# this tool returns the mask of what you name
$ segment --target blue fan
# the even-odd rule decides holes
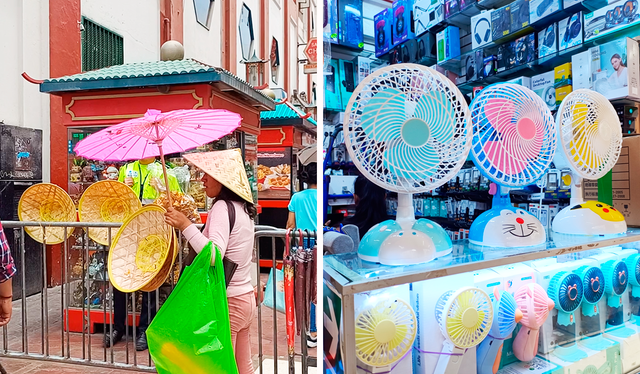
[[[581,304],[583,297],[583,288],[582,279],[576,274],[563,271],[558,273],[551,279],[547,292],[549,296],[555,303],[555,308],[558,309],[557,323],[564,326],[568,326],[575,323],[574,312]]]
[[[493,247],[525,247],[546,243],[546,231],[538,219],[524,210],[513,207],[510,201],[508,187],[521,187],[532,184],[544,175],[554,158],[556,147],[556,126],[550,111],[541,98],[528,88],[513,83],[498,83],[486,87],[475,97],[470,106],[473,138],[470,154],[475,164],[485,176],[498,185],[500,189],[489,191],[494,194],[492,208],[475,219],[470,229],[469,238],[471,243]]]
[[[586,265],[579,268],[574,272],[581,277],[583,284],[583,291],[584,295],[582,305],[582,314],[589,317],[597,315],[599,312],[598,307],[598,303],[604,295],[605,289],[605,278],[604,274],[600,268],[595,266],[590,266]]]
[[[627,266],[624,262],[617,260],[610,260],[602,265],[602,270],[605,277],[605,291],[608,296],[607,301],[607,305],[614,308],[619,308],[622,304],[621,296],[626,290],[628,286],[629,273]]]
[[[631,295],[636,298],[640,297],[640,254],[633,254],[626,259],[625,263],[630,272],[629,277],[629,282],[631,286]]]
[[[494,288],[494,293],[493,308],[494,314],[493,321],[489,335],[480,344],[477,349],[477,364],[478,374],[495,374],[495,371],[499,366],[503,344],[504,340],[510,337],[517,324],[523,316],[522,311],[518,308],[514,297],[508,291],[501,291],[498,293],[497,288]]]
[[[364,176],[381,187],[398,193],[397,220],[387,220],[371,228],[361,241],[358,250],[359,257],[364,260],[390,265],[407,265],[430,261],[451,252],[452,244],[446,232],[435,222],[425,219],[416,220],[412,198],[412,194],[426,192],[441,186],[456,175],[466,160],[471,144],[469,110],[463,95],[449,79],[432,69],[417,64],[396,64],[375,71],[360,83],[351,97],[345,114],[344,131],[345,145],[355,165]]]

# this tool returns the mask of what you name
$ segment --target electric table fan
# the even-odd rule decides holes
[[[523,314],[518,307],[514,298],[508,291],[500,291],[499,293],[495,287],[493,306],[494,313],[492,326],[489,334],[480,344],[477,349],[477,364],[478,374],[496,374],[499,368],[502,354],[503,341],[510,337],[517,324],[522,318]]]
[[[574,270],[575,273],[582,278],[584,296],[582,302],[581,314],[580,318],[576,317],[578,324],[578,321],[587,326],[587,321],[584,321],[584,317],[593,317],[598,318],[600,311],[598,305],[600,301],[604,296],[605,284],[605,275],[599,267],[590,265],[586,265]],[[580,330],[583,337],[579,344],[588,348],[600,351],[614,344],[610,341],[604,339],[601,333],[603,330],[598,322],[596,331],[586,331],[585,326],[581,326]]]
[[[466,349],[475,347],[487,337],[492,326],[494,315],[493,305],[489,296],[480,289],[472,287],[466,287],[455,291],[449,291],[442,295],[436,304],[435,315],[437,321],[445,338],[442,352],[440,356],[434,373],[445,374],[458,374]]]
[[[629,271],[629,282],[631,285],[631,296],[636,298],[640,298],[640,254],[634,254],[625,259],[625,263]]]
[[[553,222],[553,231],[563,234],[584,235],[606,235],[623,233],[628,229],[623,215],[610,205],[595,201],[583,201],[582,196],[582,178],[597,179],[609,172],[617,162],[622,147],[622,132],[616,110],[602,94],[588,89],[579,89],[569,94],[562,102],[557,114],[558,139],[560,144],[554,163],[558,169],[567,168],[571,169],[571,196],[570,205],[558,213]]]
[[[576,362],[587,357],[586,353],[578,348],[576,342],[578,336],[574,330],[569,330],[569,337],[560,337],[560,335],[566,335],[561,326],[571,326],[575,327],[575,317],[574,312],[579,308],[583,298],[583,281],[581,277],[572,272],[561,271],[555,274],[550,281],[547,291],[548,296],[554,301],[554,305],[557,310],[557,316],[556,321],[558,326],[551,326],[558,335],[555,342],[556,344],[554,354],[565,361],[572,362]],[[547,347],[543,347],[544,352]]]
[[[518,308],[522,311],[523,316],[520,322],[521,326],[513,342],[513,351],[516,358],[521,361],[526,362],[533,360],[537,353],[538,349],[540,328],[544,323],[555,304],[553,300],[549,298],[544,289],[539,285],[535,283],[530,283],[519,288],[514,295]]]
[[[496,247],[523,247],[544,244],[546,240],[546,231],[538,219],[523,209],[515,208],[511,205],[508,187],[521,187],[534,183],[543,176],[553,160],[556,147],[556,136],[555,125],[551,113],[541,98],[528,88],[513,83],[497,83],[489,86],[480,92],[470,105],[473,136],[471,155],[476,165],[486,177],[501,187],[495,192],[491,208],[476,218],[470,228],[469,239],[472,244]]]
[[[416,220],[411,194],[430,191],[444,184],[456,175],[466,160],[471,144],[469,110],[463,95],[453,83],[443,75],[425,66],[414,64],[396,64],[378,70],[364,79],[355,90],[348,103],[343,131],[346,147],[355,165],[364,176],[381,187],[398,193],[397,220],[387,220],[371,228],[361,241],[358,250],[359,257],[364,260],[390,265],[405,265],[426,262],[451,252],[452,244],[446,232],[435,222],[425,219]]]
[[[611,308],[615,308],[616,311],[610,311],[606,314],[608,315],[606,333],[618,337],[626,338],[636,333],[632,328],[625,327],[624,316],[622,311],[622,297],[628,286],[629,272],[625,262],[618,260],[611,260],[602,264],[602,269],[605,276],[605,292],[607,296],[607,306]]]

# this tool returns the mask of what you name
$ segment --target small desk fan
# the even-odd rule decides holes
[[[503,341],[510,337],[518,322],[522,319],[523,315],[518,307],[514,298],[508,291],[498,291],[494,288],[494,295],[493,308],[494,312],[493,321],[489,335],[480,344],[477,349],[477,364],[478,374],[496,374],[498,370],[502,355]]]
[[[509,196],[508,187],[522,187],[533,183],[542,177],[552,162],[556,147],[556,136],[555,125],[551,113],[541,98],[528,88],[510,83],[497,83],[489,86],[480,92],[470,105],[473,136],[471,155],[476,165],[485,176],[501,187],[495,192],[491,208],[475,219],[470,229],[469,240],[474,244],[495,247],[523,247],[544,244],[546,240],[546,231],[538,219],[524,210],[512,207]]]
[[[568,326],[575,325],[575,316],[574,312],[579,308],[583,299],[583,281],[581,277],[572,272],[560,271],[553,276],[549,284],[547,291],[548,296],[554,301],[554,306],[557,310],[557,324],[561,326]],[[555,349],[554,354],[567,362],[576,362],[587,357],[586,353],[578,348],[576,341],[578,336],[574,335],[567,344],[562,345],[558,344]]]
[[[365,78],[358,86],[349,100],[344,123],[344,136],[346,147],[355,165],[364,176],[381,187],[398,193],[397,220],[387,220],[371,228],[361,241],[358,250],[359,257],[364,260],[390,265],[405,265],[426,262],[451,252],[452,244],[446,232],[435,222],[425,219],[416,220],[412,200],[412,194],[430,191],[444,184],[456,175],[466,160],[471,144],[469,110],[463,95],[449,79],[432,69],[416,64],[396,64],[379,69]]]
[[[626,259],[625,263],[629,271],[629,282],[631,286],[631,296],[638,298],[640,297],[640,254],[633,254]]]
[[[602,269],[605,276],[605,292],[607,295],[607,306],[619,310],[622,306],[622,296],[627,289],[629,282],[629,272],[625,262],[618,260],[611,260],[602,264]],[[620,312],[614,313],[608,312],[609,317],[606,328],[606,333],[615,336],[625,338],[630,336],[636,333],[635,329],[625,327],[623,318],[614,317]],[[614,321],[619,321],[620,323],[610,324]]]
[[[590,317],[594,317],[598,316],[600,312],[598,304],[604,296],[605,290],[605,276],[601,269],[596,266],[586,265],[574,270],[575,273],[582,278],[584,295],[581,310],[583,316]],[[590,349],[598,351],[605,349],[613,344],[611,341],[604,339],[601,332],[593,335],[584,336],[580,341],[579,344]]]
[[[582,197],[582,178],[598,179],[610,171],[615,165],[620,154],[622,143],[622,133],[617,112],[609,101],[600,93],[586,89],[579,89],[569,94],[562,102],[557,114],[557,123],[559,147],[554,162],[558,169],[567,168],[571,169],[571,196],[570,205],[558,213],[553,222],[553,231],[564,234],[575,235],[607,235],[624,233],[627,229],[623,215],[610,205],[595,201],[584,201]]]
[[[489,295],[480,289],[472,287],[466,287],[455,291],[449,291],[442,295],[436,304],[435,315],[437,321],[445,338],[442,354],[440,356],[434,373],[445,374],[458,374],[466,349],[475,347],[485,339],[491,329],[494,317],[493,306]]]
[[[520,322],[522,326],[518,332],[513,342],[513,351],[516,358],[521,361],[526,362],[533,360],[537,353],[538,349],[540,329],[548,317],[549,313],[554,307],[555,303],[548,296],[544,289],[539,285],[535,283],[530,283],[519,288],[514,295],[518,308],[522,311],[523,316]]]

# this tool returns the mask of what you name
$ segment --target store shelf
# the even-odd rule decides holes
[[[632,242],[640,241],[640,228],[630,228],[625,234],[609,237],[600,237],[550,234],[546,245],[535,247],[500,249],[471,245],[467,239],[454,242],[452,254],[443,257],[428,263],[408,266],[387,266],[363,261],[354,253],[324,256],[324,277],[341,295],[349,295],[414,282],[484,269],[492,267],[568,254]]]

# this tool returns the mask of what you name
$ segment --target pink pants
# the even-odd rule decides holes
[[[240,374],[254,374],[252,362],[250,334],[250,329],[256,310],[256,300],[253,292],[229,298],[228,299],[232,341],[239,373]]]

